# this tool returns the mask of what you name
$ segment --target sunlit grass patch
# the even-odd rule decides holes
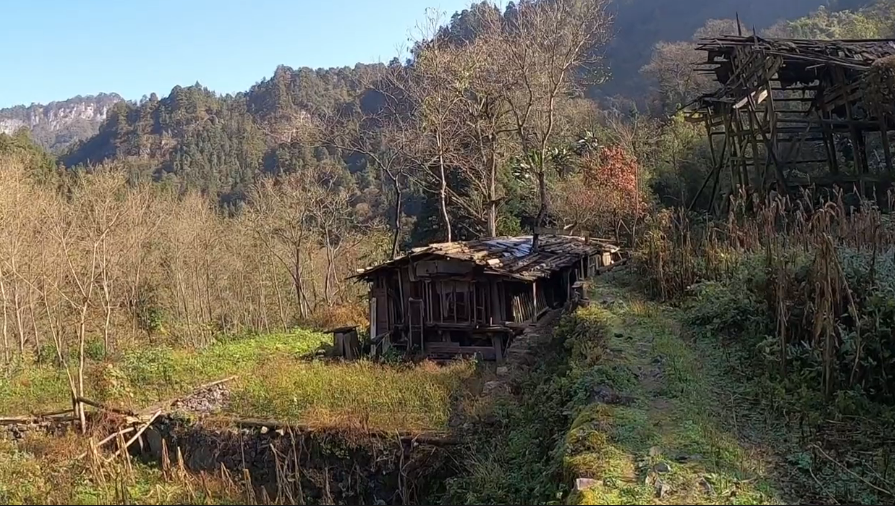
[[[102,362],[88,361],[85,373],[86,397],[128,408],[139,408],[148,404],[183,394],[202,384],[233,375],[250,375],[266,361],[275,357],[291,360],[298,360],[310,354],[330,341],[330,337],[319,332],[296,330],[292,332],[226,339],[202,349],[177,349],[164,346],[146,347],[123,352],[120,357]],[[22,414],[70,408],[70,394],[65,370],[55,365],[30,363],[19,365],[0,378],[0,414]]]
[[[417,365],[388,365],[365,361],[338,363],[326,362],[294,362],[279,356],[264,363],[255,374],[239,381],[232,394],[228,412],[237,415],[263,417],[315,426],[343,426],[376,429],[417,430],[446,430],[456,396],[461,395],[464,384],[475,373],[475,364],[467,361],[459,361],[443,367],[427,362]]]

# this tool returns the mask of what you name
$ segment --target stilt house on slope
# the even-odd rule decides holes
[[[619,260],[619,248],[600,241],[568,236],[540,236],[537,252],[532,252],[532,236],[520,236],[435,244],[411,250],[408,254],[382,264],[362,270],[352,277],[370,282],[370,336],[383,349],[394,347],[435,357],[478,354],[487,360],[502,361],[512,337],[552,308],[561,307],[586,280]]]
[[[895,40],[834,40],[768,39],[755,36],[726,36],[701,40],[696,48],[706,53],[707,59],[699,66],[721,86],[715,91],[702,96],[685,109],[692,121],[704,123],[709,137],[714,167],[705,180],[700,193],[709,188],[709,206],[722,213],[729,200],[724,197],[740,188],[762,193],[774,189],[780,193],[794,194],[799,188],[839,186],[848,192],[855,188],[866,197],[882,201],[895,176],[891,150],[890,132],[895,129]]]

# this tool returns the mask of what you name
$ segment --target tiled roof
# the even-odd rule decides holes
[[[433,256],[472,262],[484,268],[484,272],[526,280],[549,276],[552,272],[573,264],[584,256],[607,252],[614,253],[618,252],[619,248],[604,241],[572,236],[560,236],[549,235],[540,237],[538,251],[532,254],[532,236],[500,237],[479,240],[431,244],[427,246],[412,249],[409,253],[385,263],[359,271],[355,278],[365,278],[374,272],[408,261]]]

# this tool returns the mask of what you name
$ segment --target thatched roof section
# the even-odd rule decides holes
[[[431,244],[427,246],[413,249],[408,253],[391,261],[360,271],[354,278],[366,279],[376,272],[402,265],[410,261],[417,261],[433,257],[471,262],[480,268],[481,273],[502,276],[528,281],[547,276],[560,269],[572,265],[583,257],[603,253],[619,253],[619,247],[597,240],[571,236],[540,236],[538,251],[532,253],[532,236],[520,236],[516,237],[501,237],[468,241]]]

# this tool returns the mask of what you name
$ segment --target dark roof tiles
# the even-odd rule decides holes
[[[538,252],[532,253],[532,236],[501,237],[469,241],[431,244],[425,247],[413,248],[408,254],[382,264],[361,271],[354,277],[363,278],[374,272],[406,261],[428,256],[434,256],[472,262],[484,268],[485,273],[501,275],[527,280],[548,276],[554,271],[573,264],[584,256],[606,252],[613,253],[618,252],[619,248],[604,241],[572,236],[549,236],[540,236]]]

